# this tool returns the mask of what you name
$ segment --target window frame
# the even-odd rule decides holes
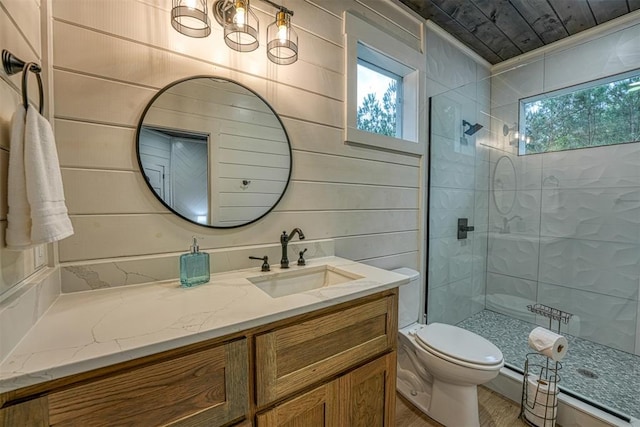
[[[384,31],[371,22],[351,11],[344,12],[345,68],[345,113],[344,140],[346,144],[354,144],[387,151],[394,151],[417,155],[424,155],[426,144],[426,110],[425,106],[426,92],[426,82],[424,74],[426,62],[423,52],[418,51],[392,35]],[[400,75],[403,83],[400,114],[403,138],[398,138],[357,129],[357,110],[358,106],[357,91],[357,68],[359,56],[358,44],[369,50],[373,56],[380,58],[374,62],[367,58],[363,60],[394,74],[394,69],[389,70],[383,62],[384,57],[394,61],[404,68]],[[420,119],[420,115],[424,115],[425,119]]]

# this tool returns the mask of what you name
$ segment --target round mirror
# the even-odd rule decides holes
[[[230,228],[245,225],[260,219],[273,209],[282,197],[290,179],[292,159],[290,143],[282,122],[270,105],[256,93],[236,82],[223,78],[208,76],[198,76],[172,83],[161,90],[145,108],[137,129],[137,155],[140,168],[150,189],[167,208],[184,219],[200,225],[217,228]]]
[[[492,188],[493,198],[497,211],[501,214],[508,214],[512,209],[516,195],[516,174],[514,165],[510,157],[506,156],[501,156],[496,163],[493,175]]]

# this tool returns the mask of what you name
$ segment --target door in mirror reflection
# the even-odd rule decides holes
[[[196,77],[171,84],[159,92],[146,108],[138,128],[137,151],[140,167],[150,188],[166,207],[183,218],[202,225],[223,228],[235,227],[255,221],[268,213],[281,198],[289,182],[291,167],[291,150],[287,134],[279,118],[268,104],[254,92],[230,80],[211,77]]]
[[[209,188],[208,145],[208,135],[182,133],[170,130],[143,126],[140,133],[140,140],[139,151],[144,173],[150,185],[156,193],[166,204],[192,221],[204,224],[209,224],[209,205],[210,197]]]

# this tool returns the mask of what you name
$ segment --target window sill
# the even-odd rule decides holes
[[[424,145],[417,142],[387,136],[364,131],[351,127],[345,127],[345,144],[357,145],[384,151],[390,151],[403,153],[418,156],[424,156]]]

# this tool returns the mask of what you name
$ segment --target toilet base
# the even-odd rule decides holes
[[[397,376],[397,391],[417,408],[435,420],[448,427],[479,427],[479,418],[477,394],[477,385],[456,385],[440,381],[424,371],[421,366],[416,364],[416,358],[406,346],[400,345],[399,348]]]
[[[427,415],[429,409],[429,405],[431,401],[430,387],[420,386],[416,387],[414,382],[405,376],[401,374],[401,369],[398,370],[397,384],[396,391],[399,393],[414,406]]]
[[[446,383],[434,378],[432,386],[429,408],[426,412],[432,418],[444,425],[454,427],[458,426],[473,427],[480,427],[477,392],[477,386],[473,385],[466,385],[464,386]]]

